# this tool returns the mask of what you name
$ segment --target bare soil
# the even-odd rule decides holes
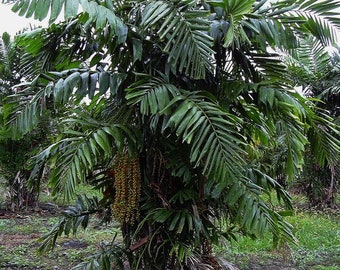
[[[68,270],[80,262],[87,256],[95,252],[97,248],[96,239],[92,240],[86,239],[86,234],[79,238],[62,238],[55,250],[51,253],[44,255],[39,255],[35,252],[40,244],[36,241],[53,226],[53,220],[50,220],[56,215],[48,210],[40,210],[12,213],[0,209],[0,269],[9,270],[16,270],[20,269],[31,270],[35,269],[54,270]],[[331,270],[340,269],[340,257],[339,250],[334,250],[334,254],[329,254],[322,256],[317,260],[304,265],[294,260],[290,253],[284,250],[267,253],[266,256],[262,257],[256,254],[244,255],[238,255],[232,259],[233,264],[241,270]],[[103,231],[101,237],[110,239],[111,235]],[[90,228],[86,233],[91,234],[92,232]]]

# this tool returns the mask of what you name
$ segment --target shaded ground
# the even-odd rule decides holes
[[[39,209],[34,211],[15,213],[0,211],[0,269],[12,270],[17,269],[23,269],[68,270],[79,263],[89,255],[93,254],[98,248],[99,241],[110,241],[117,230],[113,225],[105,227],[94,228],[96,223],[90,225],[86,232],[82,232],[76,237],[62,237],[59,241],[54,251],[48,254],[42,255],[37,254],[36,251],[39,245],[37,241],[43,234],[49,231],[58,219],[49,211]],[[229,259],[227,254],[223,252],[219,255],[224,257],[242,270],[333,270],[340,269],[340,247],[334,247],[334,251],[321,252],[313,253],[302,250],[298,250],[291,253],[290,250],[284,249],[278,251],[261,253],[262,252],[255,252],[247,254],[234,254]],[[340,237],[340,227],[337,235]]]
[[[64,270],[68,270],[79,263],[88,256],[96,252],[100,241],[110,241],[117,229],[111,226],[94,229],[95,223],[88,228],[86,232],[80,232],[77,236],[61,237],[55,249],[50,253],[42,255],[37,253],[39,245],[38,239],[52,228],[54,224],[58,219],[53,216],[49,213],[45,211],[35,211],[16,213],[11,213],[2,211],[0,218],[0,269],[12,270],[16,269],[25,269]]]
[[[255,255],[251,255],[246,257],[242,255],[238,257],[239,262],[234,263],[242,270],[335,270],[340,268],[339,253],[337,256],[337,260],[334,255],[321,257],[317,260],[311,262],[305,263],[301,263],[294,261],[291,257],[287,258],[283,258],[282,256],[277,256],[273,253],[272,256],[266,258]]]

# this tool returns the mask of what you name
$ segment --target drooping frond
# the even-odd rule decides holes
[[[162,111],[170,102],[175,97],[181,93],[174,85],[163,79],[155,77],[151,79],[148,75],[146,78],[136,82],[127,89],[126,88],[127,93],[126,98],[128,100],[128,104],[138,104],[143,115],[156,114]]]
[[[41,244],[38,251],[42,253],[47,252],[53,249],[56,243],[57,238],[63,234],[68,236],[72,233],[74,236],[77,232],[80,225],[84,230],[88,227],[90,215],[98,212],[100,208],[99,203],[97,197],[89,198],[85,195],[86,196],[78,196],[74,206],[69,207],[62,213],[63,215],[62,219],[51,229],[52,230],[38,239]]]
[[[180,138],[191,146],[190,158],[194,166],[202,166],[204,175],[208,176],[212,180],[218,182],[226,183],[233,178],[238,178],[244,161],[241,157],[244,153],[242,146],[244,142],[242,137],[238,136],[238,128],[242,120],[226,112],[214,101],[209,99],[204,93],[196,92],[198,93],[185,94],[180,97],[176,97],[170,106],[176,104],[176,108],[169,119],[164,131],[168,128],[174,130]]]
[[[315,159],[321,167],[322,166],[328,163],[328,164],[338,166],[340,157],[340,142],[339,138],[340,132],[339,126],[328,115],[320,109],[315,114],[311,115],[311,119],[310,128],[308,134],[309,139],[311,146],[311,150]]]
[[[50,13],[50,24],[56,20],[64,8],[64,19],[67,20],[78,16],[79,19],[85,21],[85,26],[92,24],[97,30],[101,30],[108,25],[110,26],[110,34],[117,37],[119,43],[125,42],[127,35],[127,27],[121,19],[117,17],[112,9],[112,3],[107,1],[100,3],[94,1],[82,0],[48,0],[44,1],[30,0],[20,0],[15,3],[12,9],[14,12],[18,12],[20,16],[33,17],[41,21],[47,17]],[[77,15],[82,14],[81,17]]]
[[[231,213],[235,213],[232,219],[248,232],[258,235],[262,235],[267,229],[273,234],[276,239],[283,239],[291,242],[295,242],[297,241],[293,235],[292,230],[292,226],[284,220],[282,216],[268,206],[260,196],[263,192],[263,188],[259,186],[252,181],[245,179],[241,182],[235,182],[228,191],[225,196],[225,201],[230,208]],[[261,178],[265,182],[270,182],[280,190],[279,194],[289,201],[289,195],[282,192],[283,188],[278,186],[275,180],[263,175],[259,174],[254,177]]]
[[[106,71],[90,71],[86,69],[72,69],[61,72],[51,72],[49,76],[41,75],[37,77],[30,83],[26,83],[16,86],[21,92],[8,98],[9,100],[5,106],[5,111],[8,122],[7,126],[11,133],[15,138],[19,138],[34,128],[38,122],[40,116],[40,112],[44,110],[46,106],[46,99],[53,97],[56,106],[67,104],[74,95],[79,101],[86,97],[93,98],[95,93],[104,94],[108,91],[114,96],[117,92],[117,90],[124,79],[126,75],[119,73],[110,73]],[[20,90],[22,87],[26,90]]]
[[[245,41],[250,43],[249,39],[248,39],[247,35],[242,26],[243,22],[242,21],[246,15],[246,14],[250,13],[252,9],[252,5],[254,4],[254,0],[249,1],[235,0],[227,0],[225,1],[216,0],[207,2],[213,7],[214,7],[218,18],[222,18],[228,22],[227,24],[228,26],[224,38],[224,42],[223,46],[227,48],[228,46],[236,47],[240,47],[240,43]]]
[[[63,195],[66,200],[70,200],[75,194],[75,189],[78,183],[85,182],[86,178],[98,165],[109,161],[113,156],[115,152],[122,150],[126,143],[133,148],[136,140],[135,135],[130,131],[128,127],[121,124],[102,124],[98,122],[95,129],[93,119],[88,119],[93,123],[89,123],[93,128],[84,132],[72,130],[66,130],[65,133],[66,138],[60,140],[44,150],[40,154],[33,158],[36,166],[40,166],[49,160],[53,169],[52,173],[50,177],[50,182],[54,190],[54,194],[58,193]],[[72,119],[79,124],[84,125],[85,119]],[[38,167],[33,170],[38,172]]]
[[[22,138],[23,135],[35,128],[42,113],[46,108],[46,100],[51,96],[52,92],[52,84],[50,83],[45,87],[40,87],[41,77],[39,76],[31,83],[23,83],[16,86],[18,93],[14,95],[8,97],[5,105],[4,106],[4,117],[5,115],[7,133],[11,134],[14,139]]]
[[[287,64],[289,73],[294,80],[299,84],[308,87],[308,84],[316,82],[326,75],[327,76],[328,72],[331,68],[331,58],[328,52],[326,51],[324,46],[317,39],[311,37],[300,41],[300,45],[293,54],[285,54],[285,61]],[[310,89],[306,88],[305,91],[307,91]]]
[[[19,36],[15,39],[15,43],[23,50],[23,53],[20,65],[20,69],[26,80],[28,81],[44,72],[55,71],[75,68],[79,68],[86,58],[90,56],[95,51],[87,40],[87,36],[82,26],[77,21],[73,20],[73,21],[64,22],[57,25],[53,25],[49,28],[45,29],[39,28],[23,34]],[[78,35],[73,35],[74,32],[78,32]]]
[[[151,27],[155,27],[157,35],[161,41],[165,39],[165,46],[161,49],[168,54],[167,63],[171,65],[172,70],[178,69],[179,72],[186,74],[195,79],[205,78],[206,70],[214,71],[214,62],[212,46],[212,38],[208,35],[209,23],[207,19],[208,14],[205,10],[190,9],[183,6],[176,6],[170,2],[162,1],[153,1],[146,6],[142,16],[141,29],[146,31]]]
[[[320,1],[302,0],[298,2],[300,8],[295,12],[302,17],[307,21],[301,26],[321,41],[324,46],[331,46],[337,43],[338,36],[340,31],[340,21],[338,12],[336,10],[340,8],[340,3],[338,0],[326,1]]]
[[[286,160],[280,160],[284,164],[284,172],[286,173],[288,180],[292,181],[302,167],[305,147],[308,141],[304,133],[303,126],[302,122],[296,121],[296,119],[291,119],[287,118],[282,121],[277,121],[276,127],[278,135],[277,142],[277,149],[280,149],[279,158],[285,157]]]
[[[80,99],[84,98],[86,95],[91,99],[95,94],[97,90],[101,94],[105,94],[108,90],[114,96],[117,92],[119,87],[122,82],[126,77],[126,75],[122,73],[113,72],[105,71],[106,70],[101,71],[97,70],[93,71],[85,69],[72,69],[70,70],[66,70],[62,72],[52,72],[50,73],[56,77],[55,82],[53,85],[53,94],[56,104],[62,104],[67,103],[71,96],[74,95]]]

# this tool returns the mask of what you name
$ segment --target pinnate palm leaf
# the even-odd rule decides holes
[[[166,41],[165,47],[163,47],[163,51],[168,54],[168,58],[167,62],[174,68],[178,68],[178,71],[186,74],[195,79],[204,78],[206,70],[212,71],[214,69],[213,62],[214,64],[212,45],[212,38],[206,33],[209,29],[209,22],[205,19],[208,14],[206,11],[185,9],[164,1],[153,1],[146,6],[143,15],[141,26],[142,29],[146,30],[150,27],[156,27],[159,38]]]
[[[336,44],[340,29],[340,21],[338,12],[334,11],[340,8],[340,3],[338,0],[326,1],[321,1],[301,0],[299,3],[299,9],[295,11],[298,15],[302,17],[306,22],[302,25],[302,29],[303,28],[311,33],[321,41],[324,46],[331,46]]]
[[[89,198],[85,195],[86,196],[78,196],[74,206],[69,207],[62,213],[63,215],[62,219],[47,233],[41,237],[37,240],[42,243],[38,250],[39,252],[44,253],[49,251],[53,249],[56,243],[57,238],[63,234],[67,235],[68,237],[71,232],[74,236],[77,232],[80,225],[84,229],[88,228],[89,218],[90,215],[98,212],[100,208],[99,203],[97,197]]]
[[[113,124],[101,125],[101,127],[99,122],[97,127],[87,131],[86,133],[72,130],[65,131],[66,138],[62,139],[43,151],[33,159],[36,166],[43,166],[46,162],[50,162],[53,169],[50,179],[50,183],[54,188],[54,194],[58,193],[63,195],[66,200],[70,200],[74,195],[77,184],[86,180],[86,176],[98,166],[109,160],[115,152],[123,150],[125,140],[132,145],[136,141],[135,136],[128,127],[121,124]],[[73,119],[73,121],[84,126],[85,119]],[[93,127],[96,121],[90,119],[88,125]],[[35,167],[34,172],[39,170]],[[38,175],[31,175],[32,178]],[[70,119],[66,122],[69,123]]]
[[[17,86],[16,85],[17,89],[24,89],[19,93],[8,97],[5,105],[4,106],[4,113],[6,121],[7,121],[6,126],[7,130],[12,134],[13,138],[18,139],[28,132],[30,132],[37,125],[42,112],[46,107],[46,100],[51,96],[52,92],[52,84],[48,83],[46,87],[40,87],[39,84],[41,81],[41,76],[37,76],[32,83],[23,83]],[[44,79],[45,83],[47,81]]]
[[[317,161],[320,166],[324,166],[327,163],[332,165],[339,166],[340,150],[340,142],[339,137],[340,133],[339,126],[329,117],[327,113],[320,111],[312,115],[312,119],[311,126],[308,132],[308,136],[311,144],[311,149],[316,161]]]
[[[34,16],[34,18],[41,21],[47,17],[50,13],[50,22],[54,22],[58,17],[64,8],[64,18],[65,20],[76,17],[80,13],[80,9],[89,16],[83,16],[86,20],[86,25],[88,26],[93,23],[96,30],[101,30],[108,24],[111,30],[110,34],[117,37],[119,43],[125,42],[127,35],[127,27],[119,17],[115,15],[114,11],[108,7],[106,3],[99,3],[95,1],[83,0],[20,0],[15,3],[12,10],[19,13],[19,15],[29,17]]]
[[[100,72],[98,71],[93,72],[85,69],[73,69],[60,72],[51,72],[48,77],[43,74],[39,75],[30,83],[24,83],[16,87],[19,89],[24,88],[25,90],[19,94],[14,95],[9,97],[9,101],[5,106],[5,116],[8,120],[7,127],[15,139],[21,138],[25,134],[33,129],[37,124],[40,116],[40,112],[44,110],[46,106],[46,99],[52,96],[56,105],[62,105],[68,103],[74,95],[80,100],[87,96],[92,99],[96,92],[103,94],[110,90],[112,95],[115,95],[119,86],[125,78],[125,74],[117,73],[112,74],[105,71]]]
[[[138,81],[129,87],[126,91],[127,92],[126,99],[128,100],[128,104],[139,104],[140,110],[143,115],[156,114],[164,109],[169,104],[172,99],[180,93],[180,92],[175,86],[164,79],[155,77],[151,79],[150,77],[146,77],[146,78]]]
[[[93,98],[97,91],[101,94],[105,94],[108,90],[113,95],[117,94],[117,90],[124,79],[125,79],[126,75],[122,73],[112,73],[104,70],[102,71],[90,71],[86,69],[72,69],[70,70],[66,70],[62,72],[51,72],[52,75],[56,76],[55,82],[53,88],[54,99],[57,104],[64,104],[68,102],[71,96],[75,94],[79,99],[83,99],[87,94],[89,98]]]
[[[321,42],[314,38],[310,37],[304,40],[301,40],[299,48],[292,54],[288,54],[285,56],[287,65],[292,77],[296,80],[301,82],[302,84],[306,84],[311,81],[312,77],[316,81],[322,79],[323,74],[327,74],[327,70],[331,69],[330,62],[331,58],[329,54],[322,45]]]
[[[196,166],[203,166],[203,174],[217,182],[225,182],[239,175],[243,161],[242,156],[244,152],[241,147],[244,143],[243,138],[239,136],[237,130],[241,120],[234,116],[226,112],[215,102],[208,99],[204,93],[199,93],[185,94],[180,97],[176,97],[169,106],[177,105],[164,129],[170,128],[175,131],[180,138],[191,146],[190,158],[192,163]]]
[[[247,14],[251,12],[254,1],[230,0],[219,0],[217,1],[207,1],[211,6],[215,8],[221,8],[225,19],[228,21],[228,28],[225,35],[224,40],[224,47],[228,47],[233,44],[235,47],[235,43],[238,48],[240,44],[239,37],[243,40],[250,42],[244,30],[241,26],[243,17]]]

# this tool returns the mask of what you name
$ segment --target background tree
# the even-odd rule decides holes
[[[18,207],[21,208],[25,203],[29,201],[30,193],[26,188],[26,182],[30,174],[24,170],[24,166],[25,160],[29,157],[25,156],[31,147],[30,140],[23,139],[19,142],[12,140],[8,134],[6,136],[3,119],[6,113],[3,109],[3,105],[5,104],[5,98],[10,95],[15,94],[12,87],[20,83],[22,76],[20,72],[20,49],[11,39],[10,35],[8,33],[4,33],[0,41],[0,117],[1,121],[0,130],[0,167],[2,176],[1,180],[9,190],[10,197],[9,199],[11,208],[13,209]]]
[[[134,269],[217,269],[218,261],[212,255],[211,244],[223,238],[232,239],[241,233],[257,236],[272,232],[276,245],[279,240],[294,240],[290,225],[282,219],[285,212],[277,212],[270,204],[272,190],[288,209],[292,209],[289,196],[275,178],[293,179],[302,166],[305,145],[309,142],[318,163],[333,162],[339,155],[338,127],[328,118],[318,116],[315,104],[293,91],[294,83],[281,56],[274,51],[286,49],[292,53],[299,47],[301,39],[310,34],[328,44],[334,43],[338,24],[337,15],[332,9],[340,6],[337,1],[314,3],[307,1],[288,1],[280,2],[228,0],[222,1],[62,1],[39,1],[21,0],[12,9],[22,15],[43,19],[50,13],[51,26],[47,29],[40,29],[21,37],[19,43],[27,53],[41,62],[29,61],[32,81],[28,83],[20,96],[13,96],[12,102],[16,105],[9,116],[7,128],[18,138],[33,129],[39,121],[39,112],[44,109],[46,97],[50,97],[57,109],[61,108],[64,115],[60,120],[62,131],[53,143],[32,160],[33,172],[30,179],[39,179],[42,166],[48,166],[51,170],[50,181],[54,194],[63,194],[67,200],[73,197],[78,182],[90,182],[103,191],[104,200],[78,198],[77,207],[68,210],[65,217],[43,240],[42,250],[48,250],[62,232],[68,233],[80,225],[86,227],[89,213],[93,213],[97,207],[109,207],[115,219],[120,222],[125,244],[119,252],[111,246],[95,257],[89,267],[97,264],[108,270],[113,263],[123,266],[124,260]],[[283,145],[279,171],[273,161],[264,161],[268,154]],[[52,24],[64,7],[65,23]],[[88,99],[89,106],[84,106],[84,98]],[[335,133],[323,130],[325,125]]]
[[[331,52],[329,47],[322,46],[321,42],[311,36],[301,42],[301,45],[294,55],[287,57],[288,68],[291,75],[296,84],[301,86],[304,94],[310,98],[320,99],[316,101],[318,107],[322,108],[321,113],[335,118],[335,123],[339,124],[339,117],[340,113],[339,102],[339,88],[340,90],[339,77],[340,59],[339,50],[334,47]],[[298,182],[306,193],[312,206],[328,206],[335,207],[336,186],[339,181],[339,160],[334,159],[334,162],[321,164],[316,161],[314,156],[307,150],[305,161],[306,163],[302,173],[299,177]],[[324,130],[328,130],[328,126],[323,126]]]
[[[8,33],[4,33],[0,42],[0,168],[2,176],[1,182],[7,187],[9,196],[8,201],[8,207],[13,210],[21,209],[28,206],[33,206],[38,202],[40,184],[29,185],[28,180],[31,172],[26,166],[27,160],[36,153],[46,139],[49,122],[47,115],[47,110],[43,113],[38,127],[33,131],[17,140],[6,127],[6,122],[7,116],[12,110],[15,104],[8,102],[11,96],[15,94],[21,96],[20,92],[25,85],[24,80],[29,79],[30,72],[26,70],[27,64],[27,57],[29,56],[22,51],[16,42],[15,37],[13,41]],[[35,59],[34,61],[37,65],[39,61]],[[22,97],[19,102],[24,102]]]

